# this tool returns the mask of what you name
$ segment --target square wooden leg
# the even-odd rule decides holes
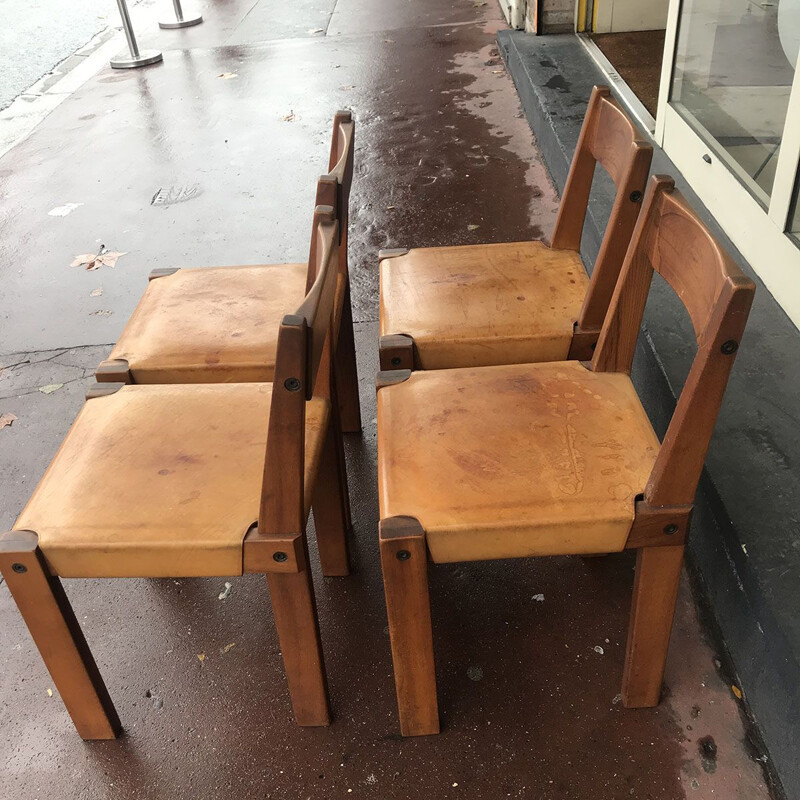
[[[293,708],[297,724],[303,726],[326,726],[331,722],[326,677],[313,586],[306,545],[304,566],[298,573],[267,573],[267,580]]]
[[[349,575],[349,552],[348,541],[352,525],[351,521],[345,459],[342,438],[336,415],[333,414],[328,428],[318,475],[314,486],[312,502],[316,535],[322,571],[326,577]]]
[[[16,531],[5,535],[0,541],[0,570],[80,736],[85,740],[115,739],[121,731],[121,725],[107,690],[59,579],[51,574],[38,547],[38,535],[29,531]]]
[[[334,366],[337,377],[337,386],[339,394],[339,405],[341,421],[341,428],[344,433],[358,433],[362,429],[355,344],[349,283],[345,288]]]
[[[625,706],[630,708],[653,707],[659,703],[683,560],[685,546],[662,546],[638,549],[633,597],[622,689],[622,699]]]
[[[404,736],[436,734],[440,731],[427,571],[427,552],[424,531],[416,519],[404,517],[396,517],[380,522],[380,549],[401,730]]]

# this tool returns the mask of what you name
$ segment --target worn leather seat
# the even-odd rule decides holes
[[[590,371],[576,361],[411,373],[407,381],[382,387],[378,393],[379,498],[381,520],[406,515],[417,519],[425,531],[430,557],[436,562],[622,551],[634,518],[634,499],[644,491],[660,445],[627,374]]]
[[[381,335],[402,334],[413,337],[419,369],[430,369],[567,360],[575,323],[580,313],[589,282],[579,254],[572,250],[551,250],[540,242],[514,243],[411,249],[407,254],[384,258],[380,264]]]
[[[63,577],[173,577],[242,574],[242,544],[246,533],[259,516],[272,391],[272,384],[126,386],[110,395],[88,399],[39,485],[13,528],[34,531],[39,535],[39,545],[53,573]],[[307,505],[319,464],[329,413],[328,401],[316,398],[307,403],[305,480]]]
[[[152,279],[109,358],[126,360],[133,382],[139,384],[168,383],[270,382],[273,378],[279,325],[284,315],[301,304],[305,295],[308,266],[304,263],[234,267],[179,269],[172,274]]]

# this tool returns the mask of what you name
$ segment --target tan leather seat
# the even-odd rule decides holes
[[[429,369],[567,360],[575,324],[580,313],[589,282],[579,254],[572,250],[551,250],[540,242],[513,243],[419,249],[411,249],[407,254],[384,258],[380,264],[381,335],[403,334],[413,338],[420,368]]]
[[[300,305],[305,295],[308,266],[304,263],[233,267],[184,269],[151,281],[109,358],[126,360],[134,383],[182,383],[269,382],[273,379],[278,331],[282,318]]]
[[[424,529],[431,559],[440,562],[563,554],[622,551],[634,518],[634,498],[644,491],[660,445],[627,374],[593,373],[575,361],[411,373],[409,380],[381,388],[378,394],[378,433],[380,517],[414,516]]]
[[[272,392],[272,384],[246,384],[175,386],[125,386],[112,395],[88,399],[38,487],[13,528],[33,531],[39,535],[39,546],[54,573],[64,577],[173,577],[242,574],[242,542],[249,528],[258,519]],[[308,503],[319,462],[329,413],[329,402],[315,398],[307,404],[305,485]]]

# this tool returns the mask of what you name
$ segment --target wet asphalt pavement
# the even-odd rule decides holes
[[[552,559],[433,567],[431,585],[443,734],[413,741],[399,738],[377,548],[374,376],[377,369],[377,252],[379,248],[519,240],[549,233],[558,203],[493,42],[502,20],[494,4],[461,0],[248,2],[212,0],[203,6],[206,23],[171,39],[156,30],[141,37],[166,51],[163,65],[134,72],[102,71],[52,113],[33,135],[0,160],[0,322],[0,411],[18,419],[0,432],[1,525],[9,528],[77,412],[94,367],[115,340],[154,267],[299,261],[305,256],[316,176],[324,169],[331,116],[341,106],[354,110],[357,146],[349,241],[365,432],[347,440],[354,533],[352,577],[315,580],[335,719],[329,729],[299,729],[292,721],[265,582],[256,575],[233,579],[230,595],[220,601],[224,580],[67,581],[65,585],[123,721],[125,733],[117,742],[84,744],[76,735],[4,585],[0,592],[0,798],[99,798],[530,798],[534,800],[638,798],[756,800],[767,796],[732,690],[706,642],[687,586],[683,587],[667,675],[668,696],[658,709],[625,712],[618,699],[632,579],[632,558]],[[90,272],[68,266],[73,257],[102,244],[126,253],[113,268]],[[77,204],[65,217],[48,213],[67,204]],[[182,201],[152,204],[158,194]]]

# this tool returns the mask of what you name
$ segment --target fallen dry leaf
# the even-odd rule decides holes
[[[238,73],[232,72],[223,72],[216,77],[227,80],[229,79],[233,79],[238,77]]]
[[[102,295],[103,293],[103,289],[101,288],[96,288],[98,289],[94,289],[90,294],[90,297],[97,297]]]
[[[11,425],[18,418],[12,413],[8,412],[0,415],[0,429]]]
[[[101,266],[105,265],[113,268],[119,258],[127,254],[126,252],[112,251],[107,251],[102,247],[98,254],[84,254],[76,256],[70,264],[71,267],[84,266],[86,270],[91,271],[97,269]]]
[[[473,231],[477,230],[480,226],[475,224],[468,224],[467,226],[467,230],[469,231]]]
[[[98,264],[102,264],[113,268],[119,258],[127,254],[126,252],[111,251],[107,251],[98,256],[97,260]]]
[[[48,688],[47,691],[48,697],[53,697],[53,693],[52,689]]]
[[[101,309],[102,310],[97,310],[93,312],[90,312],[90,315],[95,316],[111,316],[114,311]]]
[[[44,394],[50,394],[58,390],[63,387],[64,383],[56,383],[38,387],[38,391]]]
[[[741,700],[743,696],[741,689],[740,690],[738,686],[732,684],[731,689],[733,693],[737,699]]]
[[[201,663],[204,662],[205,658],[206,658],[205,653],[196,654],[198,659]]]
[[[296,116],[294,112],[290,110],[290,113],[282,117],[282,120],[287,122],[291,122],[295,120]]]
[[[224,654],[229,652],[235,645],[235,642],[232,642],[220,649],[220,653]]]
[[[98,255],[93,253],[91,254],[84,254],[76,256],[70,264],[71,267],[83,266],[85,265],[87,269],[91,269],[95,268],[94,265]]]

